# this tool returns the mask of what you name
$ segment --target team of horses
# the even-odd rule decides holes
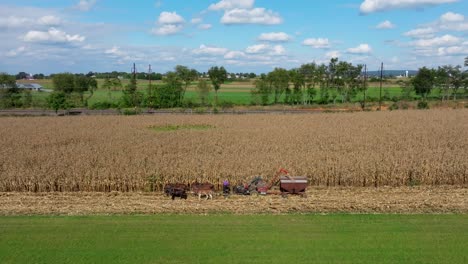
[[[178,197],[182,199],[187,199],[188,195],[187,193],[191,191],[194,195],[198,196],[199,200],[203,197],[206,197],[206,199],[213,199],[214,189],[214,185],[210,183],[200,183],[196,182],[189,185],[185,184],[178,183],[172,184],[166,184],[164,187],[164,191],[167,196],[171,196],[172,200]]]

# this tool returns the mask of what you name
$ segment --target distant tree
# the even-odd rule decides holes
[[[25,72],[19,72],[16,76],[16,80],[27,79],[29,76],[30,75]]]
[[[130,82],[125,88],[123,91],[123,95],[121,99],[122,106],[127,107],[136,107],[140,105],[142,97],[140,93],[137,90],[137,79],[135,75],[132,75]]]
[[[0,104],[5,108],[16,107],[20,107],[21,105],[21,96],[20,91],[17,86],[16,83],[16,77],[14,76],[9,75],[5,73],[0,73]]]
[[[256,74],[252,72],[253,73],[249,73],[248,77],[251,79],[252,79],[256,78]]]
[[[211,67],[208,72],[209,77],[212,83],[213,87],[215,91],[215,104],[218,105],[218,91],[221,87],[221,83],[222,85],[227,79],[227,72],[223,66],[219,67],[215,66],[217,67]]]
[[[202,79],[200,79],[197,85],[197,90],[199,95],[200,101],[202,105],[206,105],[208,100],[211,87],[206,80]]]
[[[198,77],[198,72],[194,69],[189,69],[188,67],[180,65],[175,66],[175,72],[180,80],[184,83],[183,89],[180,95],[179,101],[182,101],[185,95],[185,93],[187,89],[191,82],[195,81]]]
[[[47,100],[49,107],[55,110],[56,114],[57,113],[59,109],[68,109],[69,107],[69,105],[67,101],[67,95],[62,91],[53,91],[49,96]]]
[[[255,103],[259,103],[263,105],[268,105],[269,103],[271,92],[272,91],[269,82],[265,79],[267,78],[259,79],[255,80],[254,85],[255,83],[255,88],[252,92],[252,95]]]
[[[434,85],[435,73],[435,71],[425,67],[421,68],[420,67],[418,74],[412,79],[412,83],[415,91],[418,95],[422,96],[424,100],[426,100],[428,95],[431,91]]]
[[[39,79],[45,79],[45,75],[41,73],[39,74],[34,74],[33,77],[35,79],[41,80]]]
[[[63,92],[67,94],[72,93],[75,89],[75,77],[73,74],[69,73],[61,73],[57,74],[54,74],[52,78],[52,82],[55,89],[55,91],[59,91]]]
[[[29,90],[25,90],[23,91],[22,102],[22,106],[25,108],[31,107],[33,102],[32,92]]]
[[[290,77],[290,81],[291,81],[293,85],[293,89],[290,101],[291,104],[297,104],[301,103],[305,104],[305,99],[303,96],[303,88],[306,87],[305,74],[304,76],[300,70],[301,69],[292,69],[289,71]]]
[[[279,100],[283,94],[288,88],[289,90],[289,84],[290,78],[289,73],[287,70],[280,68],[276,68],[271,72],[269,73],[267,78],[271,83],[273,89],[274,95],[274,102],[276,105],[279,101]]]

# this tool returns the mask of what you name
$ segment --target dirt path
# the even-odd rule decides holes
[[[226,199],[219,195],[213,200],[200,200],[190,195],[188,200],[173,200],[161,194],[139,193],[41,193],[37,194],[29,193],[0,193],[0,215],[34,215],[38,214],[65,215],[114,214],[129,214],[186,213],[190,214],[219,213],[247,214],[268,213],[274,214],[289,213],[402,213],[407,214],[430,213],[468,213],[468,187],[448,187],[382,188],[316,188],[309,190],[307,198],[292,196],[286,199],[279,196],[232,196]]]

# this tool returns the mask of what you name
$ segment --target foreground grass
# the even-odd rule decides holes
[[[468,215],[286,215],[282,216],[264,215],[245,216],[223,215],[198,216],[194,215],[157,215],[153,216],[102,216],[68,217],[0,217],[0,263],[299,263],[468,263],[468,232]]]

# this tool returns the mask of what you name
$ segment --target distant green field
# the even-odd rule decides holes
[[[220,104],[227,103],[237,105],[250,105],[253,100],[251,92],[254,87],[248,83],[237,83],[235,84],[227,84],[218,91],[218,96]],[[109,91],[101,89],[98,89],[90,99],[87,104],[90,106],[102,102],[109,102],[117,104],[122,95],[122,91]],[[388,101],[393,98],[399,98],[402,94],[402,89],[399,87],[384,87],[382,90],[382,97]],[[41,93],[33,92],[33,98],[34,106],[39,107],[44,107],[47,105],[46,100],[48,93]],[[200,103],[199,96],[192,83],[185,95],[185,100],[195,103]],[[377,101],[380,95],[380,91],[379,87],[369,87],[367,94],[368,101]],[[139,80],[138,85],[138,89],[144,94],[146,93],[146,89],[148,82]],[[336,96],[335,103],[341,103],[341,97],[334,89],[330,89],[330,96],[334,95]],[[435,88],[429,96],[433,98],[439,98],[440,91]],[[357,102],[363,99],[364,95],[362,92],[356,95],[352,100],[353,102]],[[48,88],[52,88],[51,80],[44,80],[40,83]],[[213,90],[209,96],[208,103],[211,104],[214,102],[215,94]],[[320,98],[320,90],[317,88],[317,94],[314,99],[316,103]],[[410,96],[414,99],[420,98],[413,91]],[[280,102],[284,102],[285,94],[280,98]],[[273,94],[270,98],[270,103],[273,103]],[[102,79],[97,81],[102,84]],[[89,97],[89,93],[84,96]],[[161,82],[152,82],[156,84]]]
[[[462,215],[256,215],[246,216],[224,215],[153,215],[151,216],[106,216],[60,217],[48,216],[0,217],[0,263],[202,263],[468,263],[468,215]]]

